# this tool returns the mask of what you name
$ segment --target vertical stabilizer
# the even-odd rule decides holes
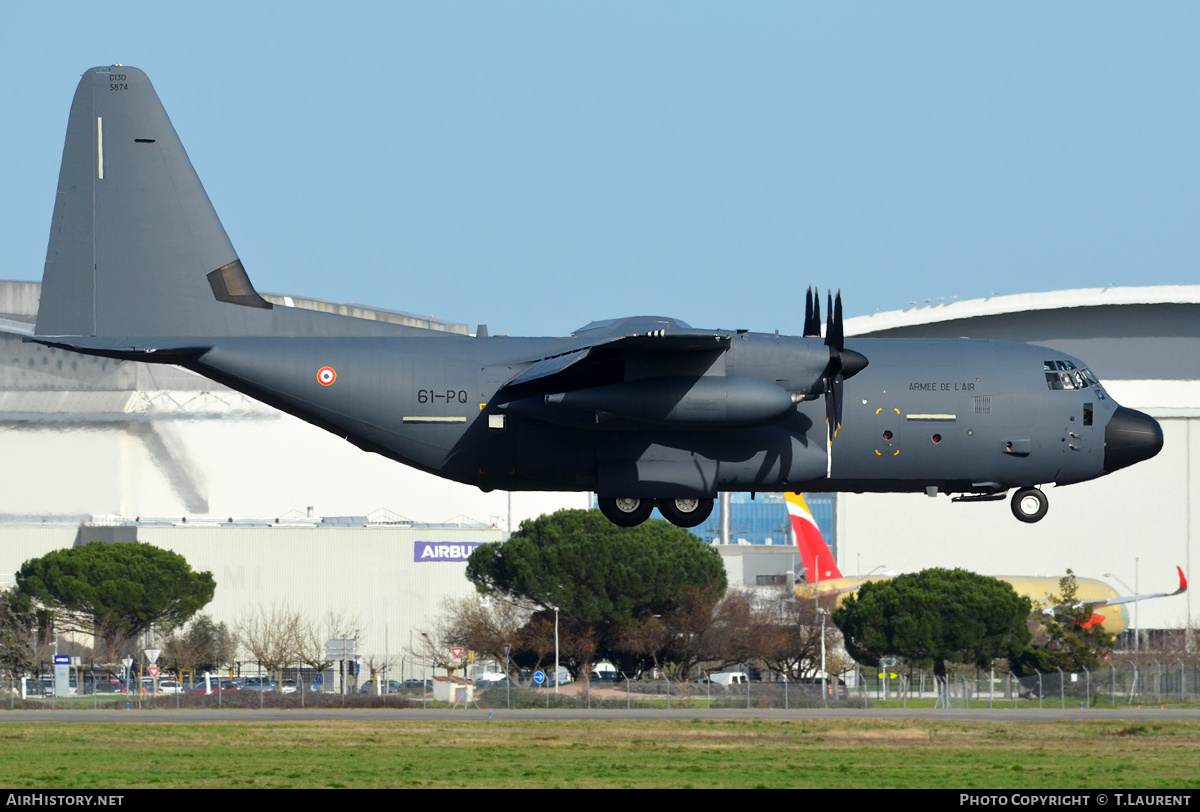
[[[148,77],[135,67],[114,66],[89,69],[78,85],[71,108],[48,247],[36,334],[40,336],[228,336],[260,333],[269,318],[271,305],[256,294]]]
[[[831,551],[824,539],[802,495],[795,493],[786,493],[785,498],[804,569],[805,579],[810,584],[843,577]]]

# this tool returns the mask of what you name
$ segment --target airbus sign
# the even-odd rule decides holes
[[[417,541],[414,548],[414,562],[423,562],[441,561],[464,562],[475,548],[481,546],[481,542],[461,543],[427,542]]]

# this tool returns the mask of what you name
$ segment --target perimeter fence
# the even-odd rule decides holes
[[[1070,673],[1057,670],[1018,677],[1007,672],[951,669],[942,681],[931,673],[921,671],[875,676],[861,675],[857,681],[858,691],[869,695],[876,702],[920,703],[932,700],[935,707],[997,707],[1007,703],[1015,707],[1064,708],[1070,706],[1122,706],[1150,704],[1200,703],[1200,666],[1177,660],[1173,662],[1151,660],[1142,664],[1104,665],[1097,669]]]
[[[574,683],[540,688],[515,682],[476,686],[469,697],[460,689],[450,702],[436,699],[432,688],[405,689],[382,695],[348,686],[347,694],[320,691],[220,690],[214,686],[212,693],[158,693],[135,691],[112,694],[93,693],[70,697],[28,696],[9,690],[4,707],[28,709],[149,708],[166,710],[196,708],[229,709],[375,708],[474,707],[482,709],[522,708],[667,709],[711,709],[916,708],[1023,708],[1110,707],[1200,704],[1200,666],[1177,662],[1152,661],[1133,665],[1108,665],[1092,671],[1038,673],[1020,678],[1005,672],[952,668],[943,680],[924,670],[879,674],[848,672],[836,681],[751,681],[725,686],[718,682],[651,679]]]

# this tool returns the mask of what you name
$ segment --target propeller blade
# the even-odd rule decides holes
[[[820,304],[819,289],[814,289],[813,304],[813,327],[811,335],[819,338],[821,331],[821,321]]]
[[[814,321],[813,314],[813,307],[814,299],[811,285],[806,292],[805,318],[802,336],[807,337],[811,337],[815,335],[819,328]]]
[[[837,401],[833,391],[832,379],[826,377],[824,381],[825,396],[826,418],[830,439],[836,434],[836,428],[838,424]]]
[[[844,377],[841,371],[837,371],[833,378],[832,399],[834,403],[835,418],[835,422],[833,426],[833,436],[836,437],[842,423],[843,405],[843,391]]]
[[[827,291],[827,318],[824,343],[829,347],[829,361],[821,375],[818,389],[814,387],[814,393],[824,393],[826,417],[830,441],[837,436],[842,423],[844,403],[844,381],[864,369],[868,364],[866,357],[853,350],[846,350],[844,346],[844,328],[842,299],[840,289],[835,298],[832,293]],[[820,320],[820,303],[819,290],[814,294],[810,287],[806,295],[806,313],[805,332],[807,336],[810,315],[819,330]]]
[[[832,321],[832,336],[827,338],[828,343],[838,351],[841,352],[844,348],[844,342],[843,319],[841,294],[839,290],[833,306],[834,310]]]
[[[834,311],[832,294],[827,292],[827,319],[825,339],[825,343],[831,346],[830,341],[833,331],[834,323],[833,325]]]

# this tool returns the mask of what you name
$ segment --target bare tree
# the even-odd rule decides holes
[[[536,671],[541,669],[543,663],[553,656],[555,639],[553,621],[541,613],[531,618],[521,630],[516,646],[523,654],[534,657],[530,666],[530,671]]]
[[[443,605],[443,611],[435,627],[437,636],[441,639],[494,659],[504,663],[504,645],[518,645],[522,628],[530,618],[530,611],[511,601],[468,596],[460,599],[448,599]]]
[[[733,590],[716,603],[705,590],[686,586],[675,596],[671,609],[663,614],[640,618],[624,626],[619,634],[616,648],[624,653],[647,659],[671,678],[681,681],[686,680],[702,664],[718,667],[744,659],[751,621],[750,598],[740,590]]]
[[[334,667],[335,661],[328,658],[326,645],[328,641],[335,639],[354,638],[362,624],[358,616],[344,610],[329,610],[319,619],[304,618],[297,624],[295,661],[308,666],[319,673]]]
[[[286,606],[274,605],[267,607],[259,605],[240,620],[236,628],[237,642],[271,675],[279,675],[283,668],[298,659],[299,645],[299,631],[304,623],[300,613]]]
[[[421,662],[429,666],[431,671],[440,668],[445,670],[449,673],[463,667],[463,661],[453,656],[452,649],[460,645],[459,641],[445,636],[445,630],[440,628],[438,624],[427,624],[433,631],[424,633],[414,641],[414,648],[412,655],[416,661]]]
[[[818,676],[822,666],[822,633],[824,637],[825,666],[827,671],[835,671],[829,666],[841,652],[840,633],[826,616],[835,606],[836,596],[824,595],[817,598],[797,599],[793,594],[773,590],[759,596],[752,608],[752,633],[749,640],[749,656],[770,670],[787,675],[791,679]]]
[[[390,654],[386,656],[375,653],[363,657],[362,663],[368,671],[370,684],[374,686],[374,694],[388,693],[388,685],[382,683],[381,675],[389,673],[396,668],[396,657]]]
[[[194,675],[197,670],[216,670],[233,660],[236,655],[237,639],[224,623],[216,623],[206,614],[199,614],[193,618],[185,628],[173,631],[163,642],[162,662],[179,673],[187,672]]]

